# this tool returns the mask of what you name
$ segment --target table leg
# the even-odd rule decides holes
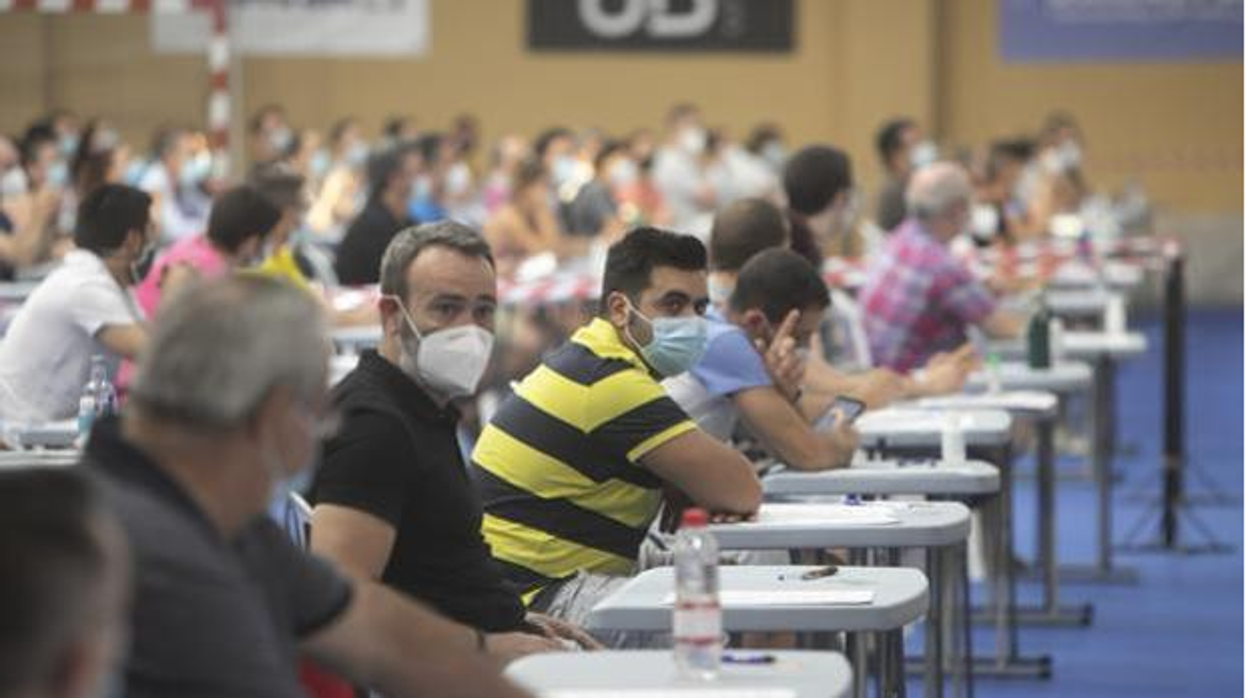
[[[1139,579],[1134,569],[1113,566],[1112,554],[1112,462],[1114,443],[1114,360],[1108,356],[1101,356],[1095,364],[1094,373],[1092,467],[1097,490],[1097,550],[1096,561],[1091,565],[1064,565],[1059,567],[1059,576],[1069,581],[1119,583],[1135,584]]]
[[[1049,419],[1037,420],[1037,567],[1041,577],[1043,600],[1040,607],[1021,607],[1016,610],[1018,622],[1026,624],[1074,626],[1087,626],[1091,623],[1092,609],[1090,603],[1071,608],[1061,608],[1058,598],[1060,585],[1056,550],[1056,520],[1055,443],[1056,421]]]
[[[924,688],[924,698],[940,698],[943,694],[944,655],[942,646],[943,642],[943,586],[945,561],[941,550],[929,547],[926,552],[927,572],[929,583],[929,603],[924,633],[926,670]]]
[[[866,689],[868,677],[867,662],[867,640],[869,633],[860,631],[847,633],[847,644],[850,651],[850,656],[853,673],[853,694],[855,698],[866,698],[867,693]]]
[[[996,629],[995,636],[996,640],[995,657],[976,659],[974,663],[976,673],[982,675],[1046,678],[1050,675],[1050,659],[1047,655],[1034,658],[1020,658],[1017,651],[1017,623],[1014,593],[1015,579],[1015,565],[1013,545],[1012,508],[1012,492],[1013,486],[1009,450],[1005,449],[995,461],[1000,469],[1001,488],[997,500],[999,523],[999,539],[994,554],[996,568],[992,588],[992,616]]]

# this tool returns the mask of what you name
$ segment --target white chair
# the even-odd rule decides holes
[[[866,370],[872,368],[872,358],[863,320],[863,314],[860,306],[852,296],[834,288],[830,293],[831,301],[830,312],[838,334],[845,344],[845,354],[836,363],[847,369]]]
[[[282,522],[287,533],[293,541],[301,548],[306,550],[308,545],[312,507],[303,496],[296,492],[289,492],[285,506]]]

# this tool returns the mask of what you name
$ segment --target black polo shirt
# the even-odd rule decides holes
[[[231,541],[224,538],[188,494],[160,467],[121,436],[116,420],[107,420],[95,427],[84,456],[84,465],[101,480],[106,499],[120,518],[128,535],[135,566],[135,592],[132,611],[132,641],[125,673],[127,698],[167,697],[192,698],[304,698],[297,678],[297,641],[326,627],[346,610],[351,598],[350,584],[327,564],[296,548],[277,525],[260,515]]]
[[[312,501],[349,507],[379,518],[394,528],[397,535],[381,580],[387,585],[426,602],[454,620],[491,632],[523,630],[524,609],[517,595],[508,590],[481,534],[482,507],[459,451],[456,431],[459,415],[453,405],[441,410],[407,374],[372,350],[363,354],[357,368],[336,387],[333,400],[345,418],[339,434],[328,441],[311,493]]]
[[[399,231],[413,223],[406,216],[397,217],[377,198],[368,201],[358,216],[350,225],[337,250],[335,270],[339,283],[346,285],[376,284],[379,279],[381,261],[390,242]]]

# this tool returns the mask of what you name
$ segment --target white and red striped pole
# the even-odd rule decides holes
[[[207,100],[207,116],[205,125],[214,163],[213,175],[214,179],[225,179],[229,172],[229,135],[231,110],[229,82],[230,47],[228,25],[227,0],[0,0],[0,13],[22,11],[49,14],[91,13],[102,14],[184,14],[190,12],[205,12],[210,20],[210,37],[208,43],[207,59],[209,72],[209,92]]]

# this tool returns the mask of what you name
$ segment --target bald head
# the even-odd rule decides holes
[[[906,192],[907,213],[918,220],[932,234],[942,240],[948,240],[960,233],[969,214],[970,200],[973,192],[970,180],[964,168],[952,162],[938,162],[916,171],[911,177]]]

